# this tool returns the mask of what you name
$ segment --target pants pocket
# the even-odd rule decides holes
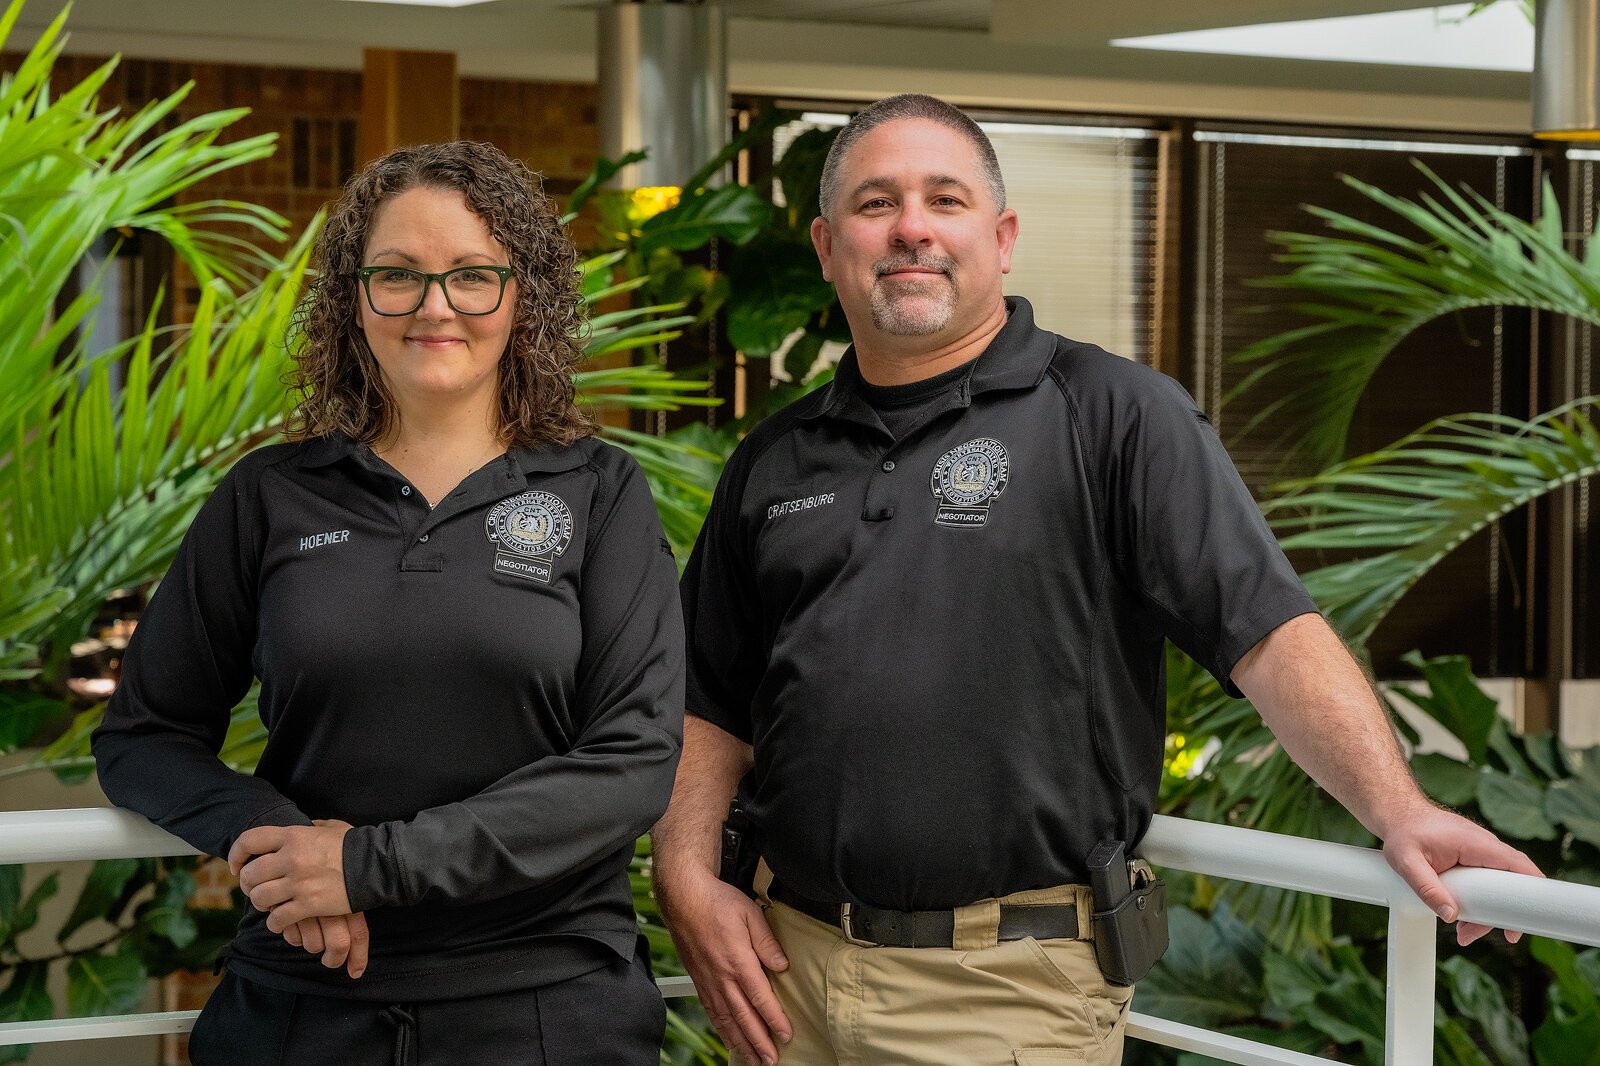
[[[1013,1051],[1015,1066],[1073,1066],[1084,1063],[1086,1059],[1083,1052],[1063,1049],[1037,1048],[1019,1049]]]
[[[1040,941],[1028,938],[1021,942],[1029,946],[1042,971],[1065,991],[1080,997],[1088,1014],[1097,1041],[1103,1043],[1112,1036],[1123,1022],[1134,991],[1131,986],[1117,986],[1109,984],[1101,973],[1090,942],[1075,940],[1052,940]]]

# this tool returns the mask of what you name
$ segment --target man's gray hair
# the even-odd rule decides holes
[[[888,122],[906,119],[922,119],[943,125],[965,136],[973,146],[978,157],[984,183],[998,211],[1004,211],[1006,204],[1006,191],[995,151],[988,137],[974,121],[959,109],[937,98],[923,94],[907,93],[879,100],[854,115],[838,134],[825,160],[820,180],[820,210],[822,215],[829,218],[840,194],[841,168],[844,158],[859,140],[874,129]]]

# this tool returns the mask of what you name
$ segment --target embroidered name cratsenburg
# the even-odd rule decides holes
[[[768,520],[784,515],[831,504],[835,502],[835,493],[825,493],[772,504],[767,511]]]

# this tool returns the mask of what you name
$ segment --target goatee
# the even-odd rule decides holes
[[[954,278],[955,262],[947,257],[904,252],[879,261],[873,265],[879,281],[872,288],[870,306],[874,327],[884,333],[899,336],[926,336],[940,332],[948,326],[956,307],[958,291]],[[938,271],[941,277],[887,277],[893,273],[911,267]]]

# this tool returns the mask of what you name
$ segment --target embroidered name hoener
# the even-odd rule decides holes
[[[300,538],[299,543],[299,550],[304,551],[332,544],[345,543],[349,541],[350,530],[345,529],[316,534]]]

